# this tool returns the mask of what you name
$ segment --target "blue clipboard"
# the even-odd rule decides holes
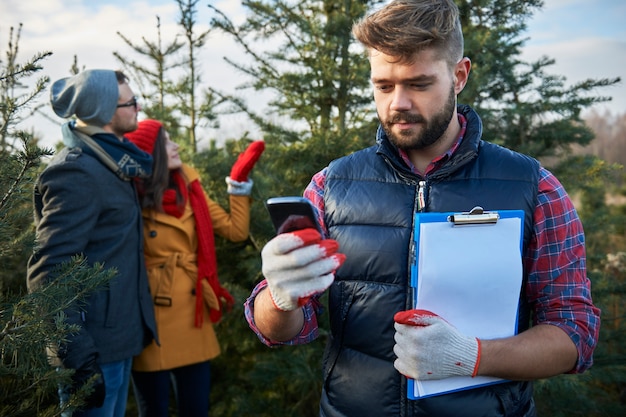
[[[522,262],[524,212],[520,210],[483,211],[479,206],[469,212],[455,213],[416,213],[415,218],[414,245],[415,249],[411,270],[411,281],[414,308],[430,310],[447,320],[463,333],[485,339],[511,336],[517,333],[519,299],[523,277]],[[503,382],[499,377],[454,377],[441,380],[425,381],[408,380],[408,399],[418,399]]]

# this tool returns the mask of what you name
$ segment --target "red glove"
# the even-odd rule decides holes
[[[476,376],[480,362],[481,352],[481,345],[479,339],[463,335],[444,319],[431,311],[416,309],[396,313],[394,317],[396,333],[394,337],[395,341],[394,352],[397,357],[393,366],[402,374],[410,378],[423,380],[442,379],[454,376]]]
[[[264,141],[260,140],[251,143],[244,152],[241,153],[231,169],[230,178],[231,179],[238,182],[245,182],[248,180],[248,176],[253,167],[258,160],[265,149],[265,145]]]
[[[345,254],[337,253],[338,243],[333,239],[323,239],[317,230],[309,228],[288,233],[279,234],[265,245],[262,251],[262,270],[268,284],[271,298],[277,308],[283,311],[292,311],[304,305],[310,297],[326,290],[334,281],[334,273],[345,260]]]
[[[394,321],[398,323],[403,324],[417,326],[427,326],[428,324],[424,323],[422,319],[430,317],[439,317],[438,315],[428,310],[420,309],[412,309],[414,310],[398,311],[394,316]]]

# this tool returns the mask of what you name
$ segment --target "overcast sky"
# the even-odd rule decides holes
[[[53,80],[67,76],[75,54],[81,67],[118,69],[120,65],[112,53],[116,51],[127,57],[137,57],[117,34],[118,30],[136,44],[140,44],[143,36],[153,43],[156,39],[156,16],[160,17],[163,42],[167,43],[180,31],[176,22],[179,8],[174,0],[0,0],[0,61],[5,59],[10,27],[22,23],[19,61],[23,62],[36,53],[47,49],[54,54],[44,62],[44,69],[40,74],[48,75]],[[529,61],[545,55],[556,59],[556,64],[549,69],[551,73],[565,75],[569,84],[588,78],[606,78],[621,77],[623,81],[618,86],[598,91],[614,97],[613,102],[601,106],[600,110],[606,109],[614,113],[626,113],[626,0],[545,0],[545,6],[529,23],[528,40],[522,58]],[[203,81],[224,91],[231,92],[246,79],[222,61],[224,55],[232,56],[236,49],[232,42],[212,33],[201,55]],[[42,135],[46,144],[51,145],[60,140],[60,129],[51,123],[36,119],[32,122],[37,133]],[[215,1],[216,6],[231,17],[243,18],[238,0]],[[201,0],[198,4],[197,28],[199,32],[206,27],[209,17],[207,2]],[[236,117],[221,129],[228,129],[232,138],[242,133],[246,123],[237,123]],[[47,91],[41,101],[48,101]],[[216,132],[208,132],[207,136],[214,136]]]

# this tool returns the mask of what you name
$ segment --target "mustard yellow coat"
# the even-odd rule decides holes
[[[213,325],[209,319],[207,303],[214,307],[219,307],[216,297],[209,285],[204,280],[203,294],[205,302],[203,324],[200,329],[194,326],[195,308],[195,297],[194,292],[197,275],[196,255],[198,243],[195,227],[195,218],[188,202],[184,215],[180,218],[149,210],[143,210],[144,232],[144,250],[151,293],[153,299],[160,347],[153,341],[140,355],[134,358],[133,369],[139,371],[153,371],[166,370],[209,360],[219,355],[220,349]],[[243,241],[248,237],[249,229],[250,197],[246,196],[230,196],[230,214],[206,196],[212,222],[214,233],[232,241]],[[183,171],[189,182],[199,177],[198,171],[184,164]]]

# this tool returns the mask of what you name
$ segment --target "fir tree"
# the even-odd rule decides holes
[[[133,51],[141,56],[139,60],[129,58],[118,52],[114,52],[114,56],[120,61],[134,82],[138,83],[142,99],[142,110],[148,117],[162,121],[170,134],[179,144],[183,145],[184,154],[189,156],[197,152],[199,147],[198,128],[202,125],[218,127],[217,116],[212,111],[215,99],[213,93],[199,89],[202,79],[197,54],[204,46],[210,31],[208,30],[198,33],[196,20],[198,0],[176,0],[180,12],[178,22],[185,41],[181,42],[177,37],[163,47],[160,19],[157,15],[157,41],[152,41],[142,36],[142,44],[137,44],[118,31],[118,34]]]
[[[2,115],[0,162],[0,415],[17,417],[46,416],[58,416],[62,411],[56,394],[59,384],[68,382],[73,371],[56,369],[49,364],[46,348],[61,342],[76,329],[63,323],[64,310],[68,308],[80,308],[88,294],[106,284],[112,275],[112,271],[106,270],[100,265],[87,266],[84,259],[77,257],[67,264],[59,266],[59,275],[54,281],[31,293],[26,292],[26,262],[33,249],[34,235],[32,224],[32,187],[43,158],[52,155],[52,150],[39,148],[32,134],[16,128],[20,121],[22,112],[27,111],[47,85],[49,79],[42,77],[36,81],[34,89],[25,94],[19,94],[19,89],[26,85],[26,80],[42,69],[41,61],[51,53],[39,53],[24,64],[19,64],[17,58],[19,34],[14,38],[12,27],[6,63],[0,61],[0,111]],[[91,387],[87,384],[70,399],[67,407],[79,405]]]

